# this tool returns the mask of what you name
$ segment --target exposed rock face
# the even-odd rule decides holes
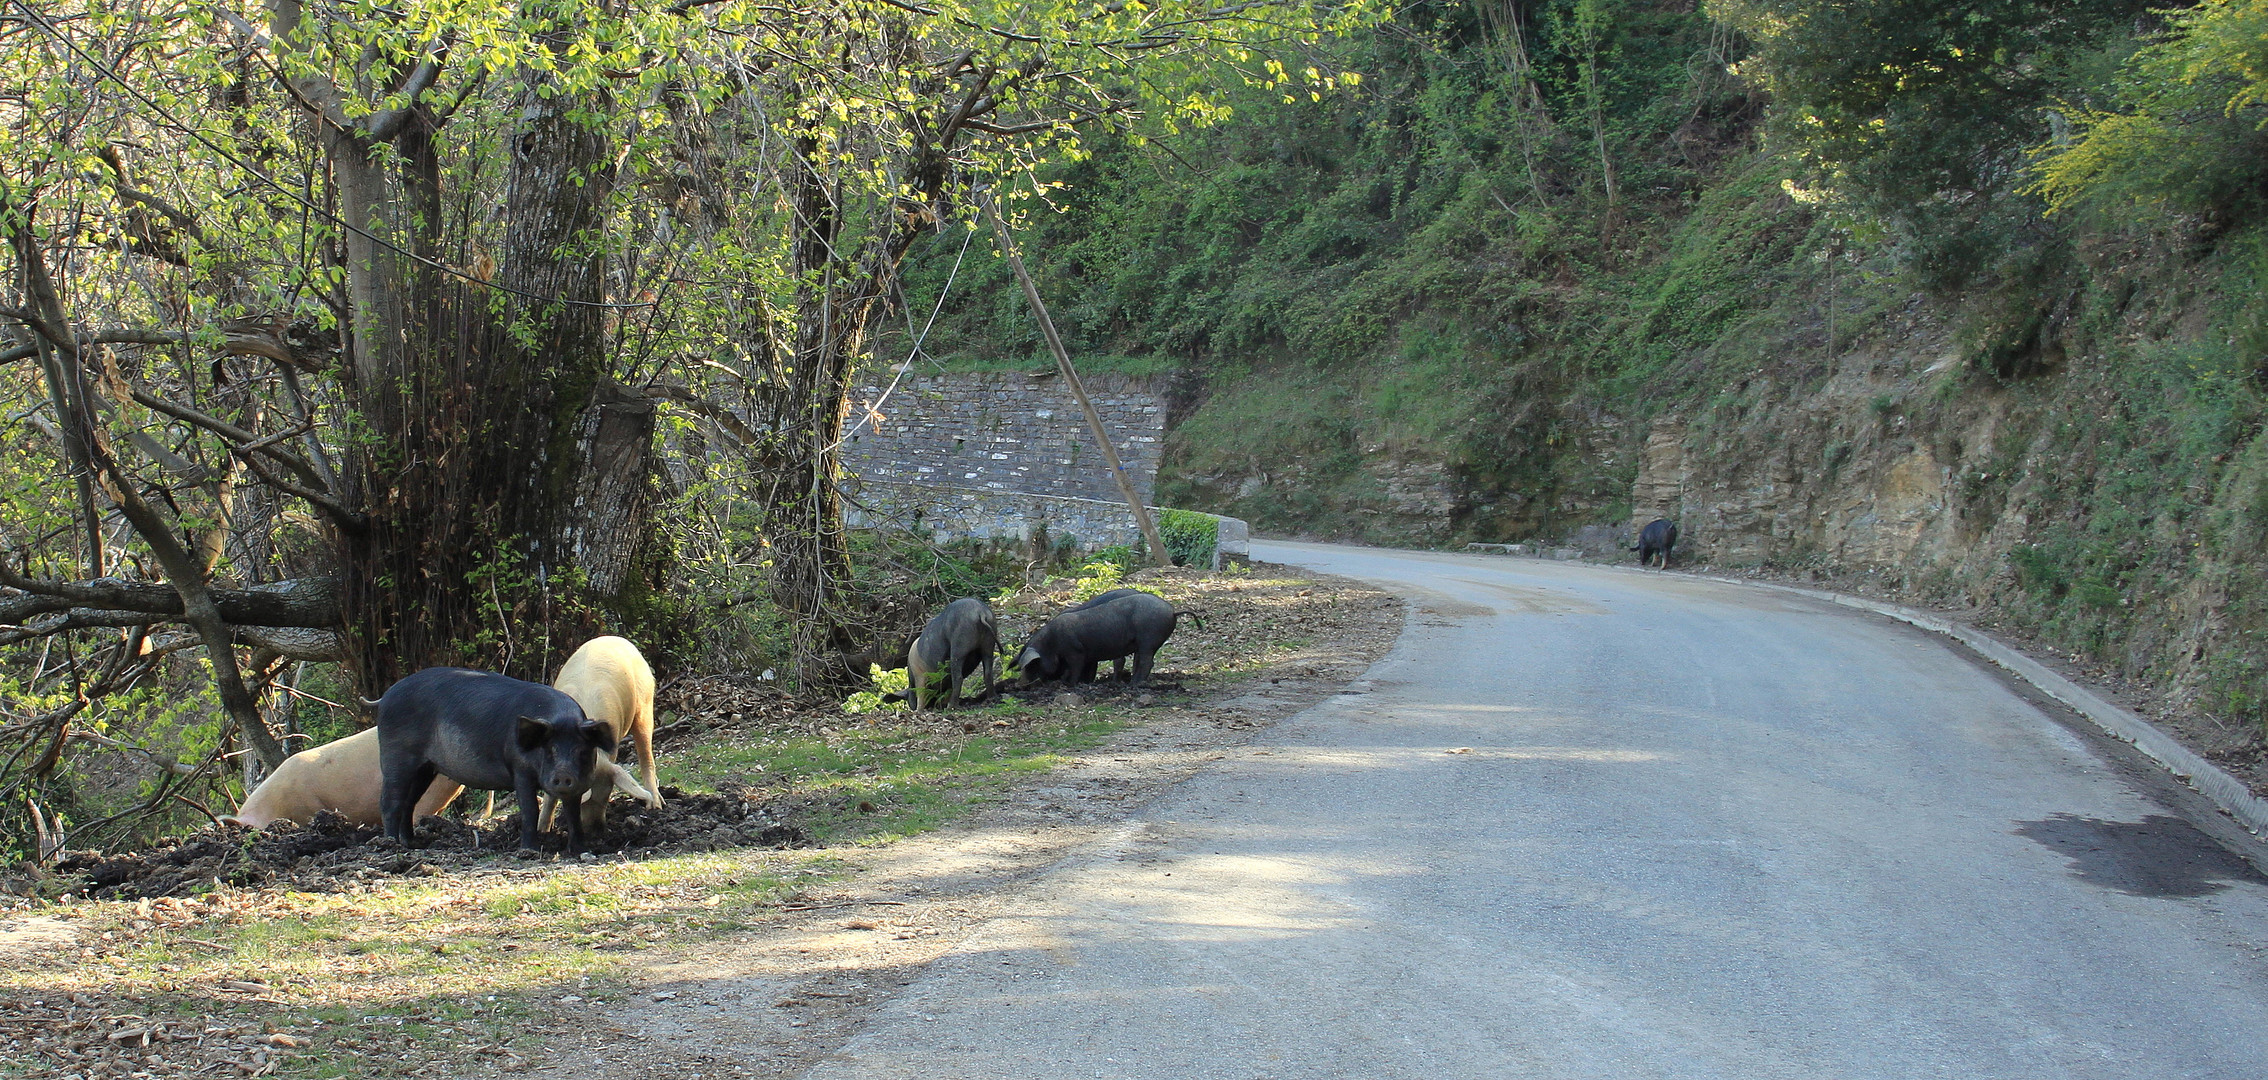
[[[2254,554],[2268,499],[2246,499],[2247,483],[2268,491],[2268,435],[2235,431],[2209,461],[2179,461],[2184,435],[2166,411],[2153,418],[2122,406],[2117,359],[2074,352],[2053,373],[2005,384],[1967,369],[1952,336],[1916,305],[1820,374],[1801,381],[1758,372],[1707,407],[1655,419],[1645,430],[1629,492],[1633,523],[1658,515],[1679,521],[1681,555],[1731,566],[1769,565],[1908,600],[1986,608],[1991,618],[2094,653],[2123,671],[2221,708],[2268,699],[2268,658],[2257,640],[2268,627],[2268,586]]]
[[[1366,462],[1365,469],[1377,482],[1385,511],[1421,522],[1434,522],[1445,535],[1451,515],[1459,508],[1459,498],[1448,466],[1439,462],[1411,459],[1382,458]]]
[[[1693,451],[1674,437],[1683,424],[1673,421],[1654,430],[1632,494],[1633,524],[1662,516],[1681,523],[1680,548],[1694,556],[1738,564],[1822,557],[1858,567],[1882,567],[1943,558],[1963,539],[1947,529],[1952,468],[1938,460],[1929,446],[1898,438],[1877,441],[1863,457],[1855,457],[1848,441],[1788,438],[1756,457],[1742,456],[1738,444]]]
[[[1675,518],[1682,512],[1684,493],[1688,477],[1684,444],[1687,428],[1681,416],[1656,420],[1649,428],[1639,458],[1638,477],[1632,487],[1632,519],[1640,524],[1658,518]]]

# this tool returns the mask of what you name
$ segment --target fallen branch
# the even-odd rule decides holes
[[[0,625],[20,625],[29,617],[76,608],[178,618],[186,613],[179,591],[167,584],[129,582],[114,577],[76,582],[33,579],[0,560],[0,585],[31,595],[0,596]],[[240,626],[335,628],[341,621],[336,580],[325,578],[300,578],[240,590],[213,589],[210,593],[223,621]]]

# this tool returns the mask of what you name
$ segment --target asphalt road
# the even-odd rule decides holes
[[[1791,596],[1682,577],[1554,563],[1266,542],[1254,555],[1390,584],[1415,601],[1407,634],[1363,680],[1148,805],[1109,843],[1052,871],[895,999],[811,1078],[1580,1078],[2061,1078],[2268,1078],[2268,881],[2174,813],[2113,754],[2072,733],[1946,643],[1899,624]]]

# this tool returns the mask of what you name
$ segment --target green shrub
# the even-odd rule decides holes
[[[889,700],[891,695],[907,693],[910,684],[907,668],[886,670],[877,665],[870,665],[872,689],[852,694],[844,703],[844,711],[849,714],[910,709],[910,700]]]
[[[1161,540],[1175,565],[1209,567],[1217,545],[1218,519],[1212,515],[1180,509],[1166,509],[1161,511],[1158,527]]]

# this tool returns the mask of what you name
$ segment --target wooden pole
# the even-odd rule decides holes
[[[1171,557],[1165,548],[1154,521],[1135,490],[1062,342],[1032,278],[1028,274],[1004,220],[997,212],[988,194],[980,194],[979,202],[1020,284],[1059,367],[1059,372],[1083,412],[1093,438],[1103,453],[1105,461],[1149,548],[1153,562],[1161,566],[1171,566]]]

